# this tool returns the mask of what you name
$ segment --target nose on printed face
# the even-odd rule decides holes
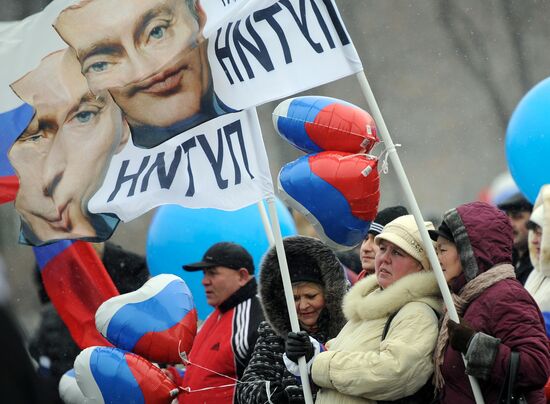
[[[48,150],[42,173],[43,179],[44,194],[51,197],[55,192],[63,176],[65,169],[67,168],[65,151],[60,141],[56,136],[50,149]]]

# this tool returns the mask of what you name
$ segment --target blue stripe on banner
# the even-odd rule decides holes
[[[280,173],[280,182],[286,193],[306,208],[321,224],[327,237],[340,245],[351,246],[357,245],[366,236],[358,229],[364,229],[368,230],[369,226],[365,226],[365,221],[358,218],[352,214],[350,205],[344,196],[333,186],[312,172],[309,163],[309,156],[306,155],[284,166]],[[302,187],[304,177],[308,177],[312,187]],[[335,221],[339,221],[337,226],[331,226]]]
[[[72,240],[61,240],[54,243],[48,245],[37,247],[32,247],[38,264],[41,272],[45,268],[50,261],[58,255],[70,247],[76,241]]]
[[[186,314],[193,309],[194,305],[192,297],[187,287],[184,288],[181,281],[173,281],[168,284],[155,295],[144,301],[137,303],[129,303],[120,308],[113,316],[109,323],[107,334],[107,339],[120,348],[131,351],[143,335],[149,332],[161,332],[170,328],[182,321]]]
[[[140,404],[145,402],[144,398],[139,385],[132,373],[125,359],[125,352],[115,348],[107,347],[96,347],[90,357],[90,367],[93,377],[101,392],[105,403],[123,403],[121,402]]]
[[[0,127],[2,130],[0,137],[0,176],[14,175],[15,173],[8,159],[8,154],[9,150],[15,141],[28,125],[34,114],[34,109],[28,104],[24,104],[19,107],[8,112],[0,113]]]

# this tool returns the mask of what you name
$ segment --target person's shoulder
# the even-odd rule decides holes
[[[497,282],[493,285],[486,289],[481,295],[486,298],[496,298],[518,300],[516,299],[530,296],[526,289],[521,284],[517,279],[504,279]]]
[[[487,288],[476,300],[477,300],[492,312],[505,312],[511,307],[526,309],[528,307],[537,307],[536,303],[531,295],[517,279],[504,279]]]
[[[435,310],[430,303],[421,301],[413,301],[407,303],[397,312],[396,317],[410,317],[415,319],[424,318],[432,320],[436,322],[438,321],[438,315]]]

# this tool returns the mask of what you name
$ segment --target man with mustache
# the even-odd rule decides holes
[[[184,131],[224,113],[233,112],[218,99],[213,91],[211,74],[207,56],[207,42],[201,33],[207,18],[198,0],[143,0],[138,2],[131,0],[84,0],[66,9],[60,14],[54,26],[63,39],[75,50],[92,92],[108,89],[125,114],[132,131],[132,137],[135,145],[148,148],[153,147]]]
[[[72,50],[66,49],[54,53],[44,58],[38,67],[13,84],[12,88],[19,97],[35,109],[35,114],[25,130],[14,143],[7,155],[19,178],[20,185],[15,204],[16,209],[22,218],[22,241],[35,245],[40,245],[50,241],[62,239],[83,239],[93,241],[102,241],[110,237],[119,221],[115,216],[92,214],[87,210],[87,203],[100,186],[112,155],[123,147],[129,135],[129,129],[122,119],[122,113],[106,91],[95,95],[91,93]]]

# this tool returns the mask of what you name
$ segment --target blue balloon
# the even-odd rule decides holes
[[[202,282],[202,272],[187,272],[182,269],[182,265],[194,262],[200,261],[205,251],[212,245],[221,241],[230,241],[238,243],[247,249],[253,257],[257,275],[261,259],[270,246],[262,223],[258,206],[255,204],[236,211],[225,211],[214,209],[194,209],[173,205],[166,205],[158,208],[154,216],[148,232],[146,244],[146,258],[152,277],[161,273],[170,273],[179,276],[185,280],[191,291],[196,305],[199,319],[205,319],[213,309],[207,303]],[[297,234],[294,222],[290,213],[283,203],[277,200],[276,204],[283,237]]]
[[[509,169],[516,183],[522,192],[530,201],[534,203],[541,186],[550,182],[550,77],[539,83],[524,96],[514,111],[508,125],[506,136],[506,153]]]

